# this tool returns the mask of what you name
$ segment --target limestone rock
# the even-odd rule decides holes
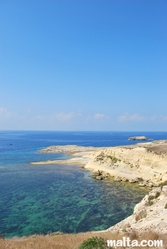
[[[122,177],[122,181],[125,182],[129,181],[128,180],[126,177]]]
[[[137,182],[136,179],[129,179],[129,182],[132,183],[136,183]]]
[[[96,180],[103,180],[103,176],[96,176],[96,178],[95,176]]]
[[[167,195],[167,185],[166,185],[162,187],[162,192],[166,197]]]
[[[167,234],[167,207],[166,209],[167,203],[167,185],[162,188],[158,187],[149,192],[149,194],[147,195],[135,206],[133,214],[124,220],[109,228],[107,231],[119,232],[120,230],[124,230],[131,229],[136,232],[140,234],[146,231],[157,232],[161,234]],[[150,206],[148,200],[152,201],[151,205]],[[129,229],[129,225],[130,223],[130,227]]]
[[[135,213],[134,212],[134,217],[136,221],[138,221],[144,218],[146,218],[147,214],[146,208],[143,208],[137,211],[139,212]]]
[[[114,181],[118,182],[121,181],[121,177],[117,176],[114,176]]]

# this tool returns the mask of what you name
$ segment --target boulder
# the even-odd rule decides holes
[[[103,172],[104,171],[97,170],[99,171],[95,171],[92,173],[92,177],[95,178],[98,176],[101,176]]]
[[[96,176],[95,179],[98,180],[103,180],[103,176]]]
[[[151,180],[149,180],[146,182],[146,186],[150,188],[155,187],[154,181],[153,183]]]
[[[129,181],[128,180],[126,177],[122,177],[122,181],[125,182]]]
[[[110,179],[111,177],[109,173],[103,173],[102,175],[104,179]]]
[[[129,179],[129,182],[132,183],[136,183],[137,182],[136,179]]]
[[[120,176],[114,176],[114,181],[118,182],[122,180]]]

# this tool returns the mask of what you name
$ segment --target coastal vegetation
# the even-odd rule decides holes
[[[156,194],[154,195],[149,195],[148,197],[148,201],[149,205],[151,205],[155,202],[152,201],[160,196],[160,192],[156,192]]]
[[[90,238],[82,242],[82,243],[79,247],[78,249],[105,249],[109,248],[107,246],[106,240],[105,242],[104,238],[100,237],[93,237],[91,238]]]
[[[46,235],[34,235],[26,237],[25,236],[20,238],[16,237],[10,239],[0,238],[0,249],[56,249],[90,249],[88,248],[95,249],[102,249],[106,247],[88,247],[84,248],[83,245],[87,244],[88,245],[92,245],[90,244],[97,241],[101,246],[104,246],[107,240],[122,240],[123,237],[128,237],[132,240],[138,240],[139,242],[142,240],[158,240],[162,239],[164,243],[162,249],[165,249],[167,245],[166,239],[166,235],[161,234],[150,230],[150,231],[140,234],[135,231],[118,233],[118,232],[91,232],[74,234]],[[136,249],[140,249],[142,247],[135,247]],[[147,249],[150,247],[143,247]],[[151,247],[153,249],[158,247]],[[96,240],[93,238],[97,238]]]
[[[105,156],[110,159],[112,163],[117,163],[119,161],[120,163],[121,160],[113,156],[109,155]]]
[[[120,162],[122,161],[118,158],[112,155],[106,154],[102,151],[103,152],[99,152],[101,153],[97,155],[95,159],[96,162],[100,162],[105,163],[103,162],[108,162],[110,166],[118,162]],[[107,160],[108,158],[109,160],[110,161]]]

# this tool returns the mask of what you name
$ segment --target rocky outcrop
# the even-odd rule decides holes
[[[100,170],[96,171],[95,170],[92,174],[92,177],[96,179],[97,180],[106,180],[111,178],[110,174],[102,171]]]
[[[94,153],[89,153],[90,160],[88,162],[84,167],[93,171],[102,170],[108,173],[117,181],[128,181],[132,183],[137,182],[141,187],[145,187],[145,186],[150,188],[158,186],[158,184],[167,180],[167,154],[164,153],[165,149],[167,151],[167,145],[166,141],[156,141],[154,142],[144,143],[131,146],[123,146],[106,148],[102,149],[104,150],[94,151]],[[153,151],[149,151],[149,148],[156,147],[156,151],[160,147],[162,152],[162,146],[164,146],[163,153],[158,153],[158,154]]]
[[[117,224],[109,228],[108,231],[115,232],[115,231],[120,232],[120,231],[125,232],[130,232],[135,231],[139,233],[142,233],[146,231],[154,231],[163,234],[167,234],[167,185],[164,185],[166,186],[156,188],[152,190],[149,194],[144,197],[140,203],[135,206],[133,214],[124,220]]]
[[[93,171],[92,173],[92,177],[97,180],[106,180],[111,179],[116,182],[121,182],[121,181],[123,182],[136,183],[141,187],[146,187],[150,189],[154,187],[157,187],[157,184],[156,184],[150,180],[143,180],[143,178],[139,177],[137,177],[129,179],[123,176],[123,177],[116,175],[114,176],[102,170],[96,170],[98,171]]]

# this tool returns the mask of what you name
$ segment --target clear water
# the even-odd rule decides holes
[[[163,132],[146,133],[118,132],[76,132],[10,131],[0,131],[0,234],[4,234],[7,237],[28,235],[36,233],[37,234],[59,231],[70,233],[74,233],[95,230],[103,230],[115,224],[130,215],[133,211],[134,205],[141,200],[148,191],[134,184],[116,183],[109,181],[97,181],[91,178],[91,173],[75,165],[49,165],[31,166],[28,162],[52,159],[64,159],[69,156],[61,153],[53,154],[39,154],[38,150],[51,145],[59,145],[74,144],[88,146],[113,146],[131,144],[136,143],[133,141],[128,141],[128,137],[135,135],[144,135],[153,139],[167,139],[167,133]]]

